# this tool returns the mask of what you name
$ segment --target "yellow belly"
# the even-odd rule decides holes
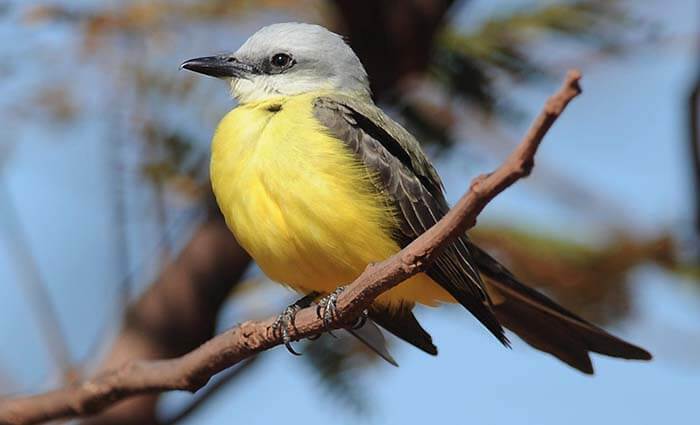
[[[397,252],[399,247],[390,236],[395,224],[394,213],[372,189],[369,173],[339,141],[328,134],[313,117],[312,103],[316,95],[306,94],[293,97],[239,106],[224,117],[215,133],[212,145],[211,178],[215,196],[230,228],[239,242],[270,278],[302,292],[318,291],[327,293],[339,286],[352,282],[370,263],[380,261]],[[445,291],[422,273],[398,286],[376,300],[383,304],[394,305],[417,302],[430,305],[443,301],[453,302]]]

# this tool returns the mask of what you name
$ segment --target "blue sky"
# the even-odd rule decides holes
[[[569,424],[691,422],[700,375],[700,297],[697,287],[670,277],[652,267],[640,268],[635,275],[636,310],[632,317],[613,331],[648,348],[657,356],[652,363],[636,363],[595,357],[596,377],[586,377],[515,339],[512,350],[504,350],[461,309],[418,310],[420,318],[440,348],[440,356],[431,358],[405,344],[395,344],[394,355],[402,366],[397,369],[381,364],[357,372],[357,386],[373,400],[369,422],[379,424],[441,422]],[[575,101],[548,135],[537,162],[615,201],[610,209],[623,227],[652,235],[660,229],[676,229],[689,218],[690,192],[683,128],[685,97],[697,60],[691,40],[697,30],[698,4],[690,0],[678,0],[637,6],[646,16],[657,18],[666,33],[687,37],[684,42],[638,48],[623,58],[584,65],[584,94]],[[82,357],[114,313],[109,310],[119,281],[110,245],[109,181],[103,160],[106,148],[104,116],[112,111],[97,109],[78,126],[66,127],[39,123],[18,128],[3,116],[12,152],[1,173],[21,215],[27,237],[60,317],[60,322],[75,358]],[[187,422],[192,424],[300,422],[311,423],[354,423],[361,420],[327,395],[304,363],[280,349],[274,349],[246,379],[219,394]],[[17,391],[32,391],[50,385],[52,368],[18,279],[20,275],[0,233],[0,370],[11,375]],[[489,206],[480,220],[538,227],[545,230],[575,232],[583,239],[605,239],[606,230],[595,217],[583,216],[576,209],[552,205],[538,189],[538,168],[531,178],[506,192]],[[457,199],[475,174],[486,171],[495,164],[462,164],[457,153],[438,162],[450,199]],[[36,32],[31,27],[0,27],[4,40],[19,38],[28,46],[3,44],[13,52],[37,45],[60,47],[72,35],[68,32]],[[144,282],[152,272],[157,244],[151,227],[143,223],[136,234],[135,275]],[[560,81],[550,81],[533,88],[514,87],[513,98],[531,118]],[[500,10],[492,2],[475,1],[454,19],[467,22]],[[148,191],[144,189],[130,197],[132,215],[149,214]],[[14,97],[31,83],[31,72],[15,81],[2,81],[3,91]],[[269,289],[275,309],[290,297],[282,289]],[[503,131],[515,141],[528,124],[528,119]],[[98,94],[85,91],[82,103],[99,106]],[[248,21],[241,29],[242,37],[260,24]],[[578,65],[576,55],[569,55],[562,67]],[[62,52],[47,51],[41,56],[56,61]],[[175,394],[165,405],[165,410],[184,396]],[[187,229],[173,227],[179,238]],[[208,47],[206,52],[223,50],[223,46]],[[212,80],[212,90],[225,90]],[[85,84],[100,76],[88,74]],[[243,40],[225,40],[235,46]],[[200,125],[210,131],[210,121]],[[57,63],[58,72],[68,65]]]

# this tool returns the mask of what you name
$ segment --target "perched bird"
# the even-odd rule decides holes
[[[332,295],[359,276],[369,263],[380,261],[399,251],[438,221],[448,210],[441,180],[414,137],[374,104],[364,66],[342,37],[320,26],[300,23],[282,23],[264,27],[247,40],[236,53],[191,59],[182,64],[182,68],[226,80],[239,105],[222,119],[213,137],[210,174],[214,193],[231,232],[269,278],[304,294]],[[369,310],[368,317],[390,332],[430,354],[438,354],[435,344],[411,312],[415,304],[459,303],[472,313],[501,343],[508,345],[503,326],[513,331],[533,347],[549,353],[585,373],[593,373],[589,351],[627,359],[649,360],[652,356],[643,349],[620,339],[566,310],[542,294],[521,283],[513,274],[464,235],[445,250],[426,272],[410,278],[377,298]],[[286,328],[293,309],[283,315],[282,328]]]

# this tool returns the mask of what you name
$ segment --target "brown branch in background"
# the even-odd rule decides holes
[[[215,206],[213,196],[206,197],[210,206],[209,218],[198,229],[187,246],[151,286],[128,311],[128,318],[98,371],[106,371],[119,367],[127,361],[175,357],[189,351],[213,336],[217,315],[223,302],[249,263],[249,257],[236,243]],[[353,2],[338,0],[339,19],[356,48],[363,51],[359,52],[363,61],[373,75],[378,74],[373,80],[378,97],[395,89],[395,85],[404,75],[426,67],[432,45],[427,41],[434,39],[449,7],[458,1],[451,0],[418,0],[421,6],[412,6],[408,11],[401,1],[385,2]],[[140,24],[150,31],[158,27],[154,22],[134,20],[132,16],[148,17],[171,16],[199,16],[187,6],[168,3],[168,12],[162,11],[164,4],[149,3],[148,7],[160,13],[131,13],[129,7],[121,14],[94,15],[82,13],[80,9],[66,8],[36,8],[31,14],[36,19],[43,15],[83,24],[85,31],[85,47],[97,46],[100,30],[123,32],[129,25]],[[106,410],[88,421],[89,425],[157,424],[156,407],[159,394],[148,394],[130,399]],[[383,12],[379,14],[374,13],[375,3],[382,4]],[[372,18],[371,33],[366,28],[368,16]],[[392,13],[399,5],[405,12],[399,15]],[[217,9],[213,15],[221,19],[221,11]],[[385,73],[387,63],[391,64],[391,73]],[[236,2],[235,13],[239,17],[240,11]],[[118,69],[121,63],[107,69]],[[380,85],[379,72],[384,75]],[[375,40],[382,40],[381,46]]]
[[[104,116],[109,118],[106,137],[109,142],[110,177],[116,199],[114,228],[117,247],[118,263],[125,278],[121,281],[118,322],[124,322],[113,341],[99,341],[104,358],[92,359],[90,363],[99,365],[88,376],[119,367],[128,361],[169,358],[182,355],[197,347],[214,335],[220,309],[250,263],[250,258],[237,243],[227,227],[210,190],[205,192],[198,203],[207,210],[206,218],[198,226],[183,249],[176,256],[171,247],[161,252],[158,276],[138,298],[129,306],[131,287],[125,224],[125,183],[124,144],[129,142],[133,125],[154,112],[148,109],[150,104],[143,99],[145,93],[133,93],[134,79],[133,70],[124,67],[128,61],[121,55],[107,55],[103,63],[110,80],[115,82],[108,104],[113,110],[104,112]],[[106,410],[101,414],[81,423],[85,425],[132,425],[157,423],[156,407],[159,399],[158,395],[135,397]],[[158,210],[161,243],[166,241],[163,227],[163,212]],[[127,50],[132,56],[142,48],[137,41],[136,45],[129,44]],[[157,182],[157,207],[162,207],[162,188]]]
[[[140,394],[151,394],[171,390],[196,391],[204,386],[213,375],[255,354],[281,344],[282,336],[270,330],[276,318],[260,321],[248,321],[211,339],[198,348],[178,358],[166,360],[134,361],[89,380],[40,395],[4,401],[0,405],[0,423],[17,424],[33,424],[48,420],[93,414],[125,398]],[[492,199],[519,179],[528,176],[534,164],[534,156],[545,134],[567,105],[580,92],[578,71],[570,71],[562,87],[547,102],[521,143],[498,169],[491,174],[479,176],[471,185],[469,190],[439,222],[398,253],[386,260],[368,267],[338,298],[337,313],[330,324],[330,328],[339,328],[350,322],[378,296],[413,275],[425,270],[445,246],[475,224],[477,216]],[[290,332],[293,339],[312,337],[326,330],[323,320],[319,319],[313,306],[300,311]]]
[[[209,215],[196,231],[191,239],[175,260],[164,268],[159,277],[128,311],[125,324],[113,345],[107,358],[100,367],[101,372],[111,370],[131,361],[166,358],[179,356],[199,346],[214,335],[218,313],[222,304],[249,264],[250,258],[235,241],[214,203],[213,196],[209,196]],[[99,416],[88,421],[92,425],[114,425],[156,423],[155,411],[158,394],[149,394],[144,396],[132,398],[106,411]]]

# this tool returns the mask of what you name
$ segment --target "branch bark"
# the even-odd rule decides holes
[[[241,376],[245,376],[256,363],[260,361],[261,356],[254,356],[243,361],[234,368],[230,368],[225,372],[218,376],[216,382],[213,382],[203,388],[197,399],[193,401],[182,410],[170,418],[157,422],[157,425],[174,425],[188,418],[202,406],[210,400],[210,396],[215,394],[222,389],[238,380]]]
[[[281,344],[282,337],[271,330],[275,317],[264,320],[246,322],[211,339],[193,351],[175,359],[131,362],[121,367],[104,373],[90,380],[39,395],[9,400],[0,403],[0,423],[18,425],[33,424],[48,420],[93,414],[125,398],[140,394],[149,394],[172,390],[196,391],[204,386],[213,375],[257,353]],[[544,136],[569,102],[581,92],[579,84],[580,76],[579,71],[570,71],[560,89],[548,100],[522,141],[499,168],[492,173],[476,177],[468,191],[450,211],[434,226],[398,253],[386,260],[369,266],[338,298],[336,316],[332,319],[331,328],[340,328],[349,323],[378,296],[413,275],[425,270],[446,245],[475,224],[477,216],[492,199],[516,181],[529,175],[534,165],[534,157]],[[293,340],[314,336],[326,330],[323,321],[318,318],[314,306],[300,311],[290,332]]]

